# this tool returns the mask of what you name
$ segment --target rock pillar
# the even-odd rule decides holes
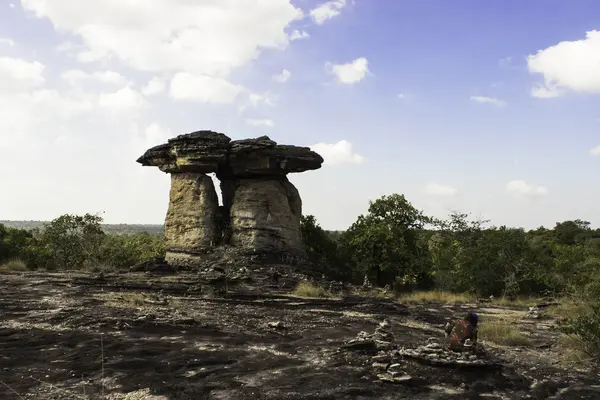
[[[212,179],[203,173],[184,172],[186,173],[171,173],[170,199],[164,229],[166,253],[166,261],[173,265],[194,265],[196,259],[216,244],[219,237],[218,222],[219,205],[216,191]]]
[[[165,223],[165,237],[168,263],[175,266],[200,266],[203,262],[203,255],[221,245],[230,245],[238,248],[247,254],[305,254],[300,229],[300,220],[302,213],[302,202],[297,189],[287,179],[287,173],[296,173],[320,168],[324,158],[305,147],[279,145],[265,136],[258,138],[232,141],[226,135],[210,131],[198,131],[171,139],[165,144],[150,149],[137,161],[145,166],[154,166],[165,172],[170,173],[172,178],[169,207]],[[223,206],[219,207],[217,195],[212,180],[206,173],[216,173],[222,190]]]

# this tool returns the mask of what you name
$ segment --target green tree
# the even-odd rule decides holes
[[[54,263],[58,268],[67,270],[83,268],[86,265],[91,265],[96,263],[100,253],[100,249],[105,235],[101,226],[102,218],[96,215],[86,214],[83,216],[65,214],[48,223],[41,232],[39,239],[47,254],[51,255]]]
[[[378,286],[393,282],[398,278],[401,283],[412,284],[426,281],[425,277],[429,274],[430,258],[421,233],[425,226],[432,221],[406,199],[404,195],[392,194],[370,202],[367,215],[360,215],[357,220],[342,236],[340,240],[352,260],[354,265],[355,275],[373,274]]]
[[[351,276],[351,272],[340,258],[340,255],[337,242],[333,239],[331,234],[321,228],[317,222],[315,217],[311,215],[301,216],[301,231],[303,239],[309,259],[314,265],[317,271],[326,275],[333,279],[349,279]]]

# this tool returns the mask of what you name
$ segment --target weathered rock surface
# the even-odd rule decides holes
[[[316,169],[320,168],[323,161],[322,157],[306,147],[279,145],[266,136],[257,138],[232,141],[224,134],[211,131],[198,131],[191,133],[177,136],[166,143],[149,149],[136,161],[145,166],[157,166],[161,171],[170,173],[181,172],[192,172],[215,173],[226,176],[246,177],[272,175],[282,175]]]
[[[218,199],[212,179],[203,173],[189,173],[175,173],[171,175],[170,201],[164,228],[166,255],[165,259],[169,264],[186,266],[194,265],[197,257],[215,245],[218,237],[218,216],[219,210]]]
[[[171,139],[165,144],[151,148],[136,161],[145,166],[154,166],[172,175],[169,209],[165,220],[166,261],[173,266],[198,267],[205,261],[205,255],[216,246],[232,245],[241,249],[247,254],[304,255],[304,250],[300,229],[300,218],[302,214],[302,202],[298,191],[286,177],[287,173],[296,173],[320,168],[323,161],[321,156],[305,147],[280,145],[266,136],[257,138],[232,141],[225,134],[209,131],[198,131]],[[215,173],[220,181],[223,205],[219,207],[217,195],[211,179],[205,173]]]
[[[244,179],[237,182],[230,212],[232,233],[231,244],[251,253],[265,252],[270,253],[279,253],[283,252],[302,253],[304,248],[299,228],[301,212],[301,200],[297,190],[286,178],[261,180]]]

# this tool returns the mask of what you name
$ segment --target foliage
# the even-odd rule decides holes
[[[592,301],[589,304],[582,312],[569,316],[562,321],[560,325],[560,330],[567,335],[576,337],[580,343],[584,352],[591,358],[598,362],[600,361],[600,302],[597,298]]]
[[[422,245],[422,232],[427,223],[431,223],[431,219],[415,208],[403,195],[394,194],[389,196],[384,196],[370,203],[368,214],[359,216],[357,220],[340,238],[340,242],[353,266],[355,279],[367,275],[379,286],[383,286],[388,282],[394,282],[398,278],[399,282],[406,285],[414,285],[425,282],[431,263]]]
[[[315,217],[311,215],[301,216],[301,232],[309,260],[314,264],[317,272],[324,274],[330,278],[344,280],[349,278],[348,269],[344,268],[344,264],[339,251],[337,242],[324,230],[318,224]]]
[[[162,236],[154,235],[144,232],[133,234],[106,234],[103,230],[101,217],[89,214],[79,216],[66,214],[57,218],[39,229],[26,230],[6,227],[0,223],[0,263],[5,265],[4,269],[14,268],[16,264],[8,261],[19,259],[30,269],[57,270],[70,270],[87,268],[96,269],[122,269],[149,259],[159,257],[164,257],[164,249]]]

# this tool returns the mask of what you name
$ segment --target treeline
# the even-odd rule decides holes
[[[103,223],[101,226],[103,231],[110,234],[135,234],[145,232],[156,235],[164,233],[164,226],[156,224],[107,224]],[[5,228],[11,228],[27,230],[43,229],[47,222],[41,221],[10,221],[6,220],[2,221],[0,219],[0,225],[4,225]]]
[[[360,216],[348,230],[334,236],[321,229],[313,216],[305,216],[302,220],[302,230],[310,257],[321,272],[333,278],[361,283],[366,275],[371,283],[380,287],[389,285],[397,290],[427,290],[436,289],[462,293],[467,292],[481,296],[558,295],[578,293],[587,297],[600,297],[600,229],[591,229],[588,222],[580,220],[559,222],[553,229],[540,228],[528,231],[516,228],[488,226],[489,221],[471,220],[467,214],[453,213],[445,220],[434,219],[414,207],[403,195],[393,194],[370,202],[368,213]]]
[[[0,267],[12,270],[107,270],[124,269],[151,258],[164,256],[163,236],[142,232],[127,234],[108,233],[103,229],[101,217],[89,214],[82,216],[66,214],[40,227],[29,229],[9,228],[0,223]]]
[[[313,216],[303,216],[301,226],[309,257],[319,272],[333,279],[362,283],[366,274],[371,284],[382,287],[389,285],[398,291],[435,289],[457,292],[467,292],[483,296],[554,295],[577,292],[600,297],[600,229],[591,229],[588,222],[580,220],[559,222],[553,229],[540,228],[528,231],[515,228],[488,226],[489,221],[471,220],[466,214],[454,213],[444,220],[432,218],[416,208],[402,195],[394,194],[370,202],[367,213],[358,217],[355,223],[344,232],[328,232],[322,229]],[[123,269],[148,259],[165,255],[162,234],[139,233],[119,234],[107,232],[100,216],[87,214],[80,216],[66,214],[37,228],[25,230],[0,225],[0,265],[11,262],[13,267],[19,263],[32,270]]]

